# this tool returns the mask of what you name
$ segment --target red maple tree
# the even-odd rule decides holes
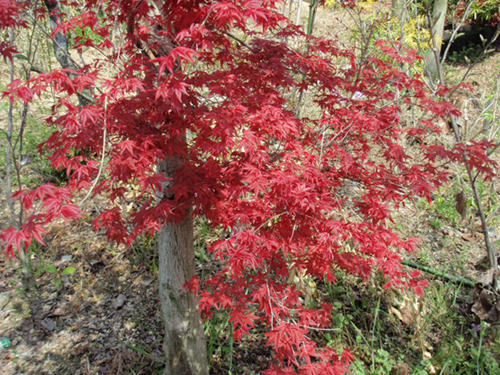
[[[396,43],[377,42],[373,53],[358,61],[354,50],[341,49],[332,41],[306,35],[277,11],[279,0],[83,1],[85,8],[69,0],[60,2],[79,13],[75,17],[51,7],[52,16],[59,21],[52,34],[75,35],[73,48],[98,50],[90,64],[41,73],[28,82],[14,81],[3,94],[14,101],[31,102],[51,88],[58,99],[47,122],[55,131],[42,147],[55,167],[67,170],[69,182],[65,188],[46,185],[32,191],[19,191],[15,197],[34,213],[22,227],[6,229],[0,237],[8,254],[28,248],[34,238],[41,243],[45,225],[58,218],[76,218],[81,214],[71,194],[85,188],[109,198],[109,208],[96,218],[95,229],[104,229],[110,240],[129,245],[146,232],[154,234],[167,225],[192,225],[191,216],[202,216],[215,228],[223,228],[231,235],[210,247],[222,266],[220,272],[207,280],[189,279],[188,288],[199,296],[200,311],[207,318],[216,308],[229,312],[236,340],[258,329],[265,332],[276,355],[266,374],[344,374],[353,356],[318,345],[312,332],[329,327],[333,308],[326,302],[312,309],[303,302],[303,291],[288,280],[293,272],[334,283],[339,270],[365,279],[380,270],[392,286],[415,286],[419,292],[424,283],[403,270],[399,252],[413,250],[415,239],[403,240],[390,226],[392,210],[415,196],[430,197],[431,191],[448,178],[433,162],[445,150],[426,147],[421,137],[436,130],[430,119],[446,116],[455,109],[447,103],[432,100],[419,77],[406,75],[401,69],[419,58]],[[21,17],[28,3],[0,0],[0,13],[13,15],[0,17],[2,28],[30,27]],[[133,184],[142,190],[137,210],[126,214],[116,203]],[[293,102],[300,92],[306,92],[307,114],[298,117]],[[420,120],[410,125],[400,115],[409,106],[419,112]],[[0,52],[5,59],[12,59],[15,48],[2,41]],[[477,144],[474,162],[484,165],[485,144]],[[294,48],[285,42],[290,37],[302,39],[307,48]],[[421,151],[408,152],[408,139]],[[197,368],[190,373],[206,373],[206,368]],[[84,95],[89,103],[78,102]]]

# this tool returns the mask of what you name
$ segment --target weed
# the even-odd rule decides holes
[[[422,319],[419,324],[404,322],[388,311],[390,302],[373,282],[362,284],[340,275],[336,285],[324,283],[321,287],[333,305],[335,312],[332,317],[332,327],[334,333],[328,332],[324,335],[327,345],[337,350],[342,346],[347,346],[357,357],[350,370],[356,375],[376,375],[389,374],[402,366],[409,366],[412,375],[428,375],[432,373],[443,375],[461,375],[472,374],[491,375],[500,373],[498,358],[500,339],[498,332],[483,324],[480,331],[471,329],[471,318],[463,313],[463,307],[469,304],[473,294],[469,289],[438,281],[433,282],[427,289],[423,300]],[[401,314],[409,313],[401,310]],[[426,358],[422,356],[424,350]]]
[[[435,198],[432,204],[433,211],[441,218],[446,222],[455,226],[459,224],[460,220],[460,216],[455,207],[455,195],[445,191],[443,191],[440,195]]]
[[[500,198],[497,191],[494,183],[482,181],[476,181],[478,193],[483,203],[483,210],[485,211],[485,215],[489,224],[493,226],[500,224],[500,215],[497,214],[500,212]],[[477,207],[476,202],[472,199],[471,204],[472,208],[477,211]],[[472,190],[468,187],[468,194],[472,196]]]
[[[217,359],[224,362],[229,374],[233,374],[233,357],[234,347],[233,326],[232,322],[229,321],[230,317],[226,312],[217,312],[204,322],[204,330],[207,337],[207,345],[209,360]]]
[[[51,264],[46,262],[42,254],[41,256],[40,254],[38,263],[35,268],[33,273],[35,280],[42,276],[42,275],[47,274],[53,275],[53,282],[56,287],[60,288],[63,284],[63,277],[71,275],[76,272],[76,268],[71,266],[66,267],[63,269],[59,269],[55,266]],[[33,266],[30,267],[34,268]]]
[[[149,234],[145,235],[140,237],[136,241],[130,248],[133,255],[132,259],[135,259],[135,263],[139,266],[143,265],[156,275],[159,269],[159,262],[157,254],[156,237]]]
[[[132,373],[135,373],[146,368],[147,366],[149,373],[155,375],[159,375],[163,373],[163,368],[165,365],[165,361],[162,359],[154,355],[150,349],[138,343],[135,342],[132,344],[125,343],[124,345],[128,348],[131,349],[149,360],[149,362],[141,363],[138,366],[141,368],[135,368]]]
[[[471,44],[466,46],[461,50],[452,52],[448,59],[450,62],[460,64],[465,64],[463,63],[469,64],[476,61],[482,54],[483,47],[480,45]]]
[[[374,353],[373,361],[371,369],[369,370],[366,369],[363,363],[358,357],[353,364],[352,371],[353,375],[385,375],[389,374],[396,363],[396,361],[391,357],[390,353],[383,349],[377,349]]]
[[[429,220],[429,224],[435,229],[439,230],[443,228],[444,224],[442,220],[438,218],[433,218]]]

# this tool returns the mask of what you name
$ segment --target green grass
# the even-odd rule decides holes
[[[405,364],[411,369],[411,374],[430,375],[433,369],[438,374],[460,375],[473,374],[492,375],[499,374],[500,336],[498,329],[481,322],[482,331],[476,331],[473,325],[475,316],[468,311],[467,307],[473,300],[473,291],[453,284],[434,280],[426,290],[419,324],[406,324],[390,313],[391,299],[382,289],[373,285],[361,286],[348,278],[341,278],[336,285],[324,285],[329,297],[333,299],[335,310],[332,327],[338,328],[338,332],[325,334],[325,339],[329,346],[338,350],[342,347],[351,349],[357,356],[352,369],[354,375],[378,375],[389,374],[399,366]],[[422,345],[424,341],[428,358],[423,358]],[[413,296],[404,291],[402,295]]]
[[[133,263],[137,266],[144,266],[152,272],[153,274],[157,274],[159,270],[159,260],[157,254],[156,237],[149,234],[147,234],[138,238],[136,242],[132,244],[129,251],[134,255],[131,258]]]

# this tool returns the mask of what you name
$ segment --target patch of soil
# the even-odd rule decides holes
[[[58,269],[57,273],[43,272],[43,264],[35,263],[36,290],[24,293],[17,283],[18,278],[12,266],[4,258],[0,264],[0,294],[2,303],[0,313],[0,336],[10,338],[13,346],[0,352],[0,367],[4,375],[25,374],[86,374],[154,374],[162,369],[162,326],[159,308],[156,277],[150,270],[131,264],[125,257],[123,251],[116,251],[100,236],[91,231],[87,224],[80,224],[75,227],[60,226],[52,231],[53,237],[35,258]],[[76,273],[63,276],[62,271],[69,266],[75,267]],[[63,256],[72,255],[71,261],[63,261]]]

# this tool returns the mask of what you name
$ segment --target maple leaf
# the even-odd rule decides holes
[[[7,42],[2,41],[1,43],[0,41],[0,53],[3,57],[6,63],[8,59],[9,60],[13,63],[13,58],[15,54],[19,53],[14,46]]]
[[[242,307],[234,309],[231,313],[230,321],[234,324],[235,331],[234,329],[234,336],[235,340],[241,340],[244,334],[248,334],[251,328],[255,327],[254,321],[258,318],[251,312],[246,312]]]
[[[302,345],[309,340],[306,337],[307,330],[290,323],[282,322],[265,335],[268,337],[268,344],[274,347],[279,357],[284,358],[289,358],[296,363],[295,357],[295,353]]]

